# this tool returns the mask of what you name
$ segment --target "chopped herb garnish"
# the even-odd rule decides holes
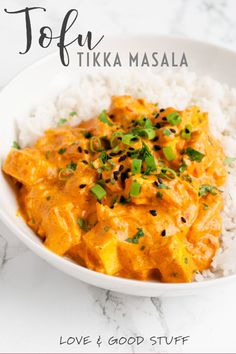
[[[231,165],[235,160],[236,162],[236,157],[226,157],[224,161],[225,166],[226,165]]]
[[[216,195],[218,190],[218,188],[214,186],[210,185],[201,185],[199,188],[199,196],[205,196],[209,193],[213,195]]]
[[[12,148],[19,150],[21,149],[19,144],[15,141],[13,141],[12,146]]]
[[[204,210],[208,210],[209,208],[209,206],[205,203],[203,203],[203,206]]]
[[[105,226],[104,229],[105,232],[108,232],[110,228],[107,226]]]
[[[85,231],[88,231],[88,227],[87,222],[86,220],[82,218],[78,218],[77,222],[81,229]]]
[[[176,125],[180,124],[182,120],[180,116],[177,112],[173,112],[166,116],[168,122],[172,125]]]
[[[184,263],[187,264],[188,264],[189,261],[187,257],[184,258]]]
[[[132,145],[139,140],[139,137],[137,135],[133,134],[124,134],[122,138],[122,143],[124,143],[124,144],[129,146]]]
[[[163,131],[163,135],[166,136],[170,136],[171,135],[171,131],[169,129],[165,128]]]
[[[133,159],[132,162],[131,170],[132,174],[140,174],[141,172],[142,160],[140,159]]]
[[[65,153],[67,149],[65,148],[60,148],[58,152],[58,153],[62,155],[63,154]]]
[[[70,115],[72,117],[77,115],[77,112],[74,111],[70,112],[69,116]]]
[[[168,161],[171,161],[175,159],[176,157],[176,155],[172,148],[173,147],[168,146],[164,146],[163,149],[163,153],[165,157]]]
[[[189,140],[191,137],[192,129],[192,125],[189,124],[185,126],[185,127],[181,132],[181,137],[186,140]]]
[[[90,138],[89,145],[90,149],[92,152],[96,152],[101,151],[102,147],[101,139],[99,137],[95,136],[94,136]]]
[[[146,167],[148,171],[149,173],[149,171],[151,172],[156,171],[157,167],[156,169],[156,165],[155,160],[153,156],[149,156],[145,158]]]
[[[99,184],[95,184],[91,189],[91,191],[100,202],[104,197],[105,197],[107,193],[106,192]]]
[[[67,166],[67,168],[72,170],[75,171],[77,167],[77,163],[74,163],[72,160]]]
[[[128,238],[126,241],[130,243],[137,244],[139,243],[139,239],[144,236],[144,233],[142,228],[137,228],[138,231],[137,232],[132,238]]]
[[[141,252],[142,251],[146,248],[145,247],[143,244],[140,248]]]
[[[137,182],[133,182],[130,189],[130,196],[133,197],[138,197],[138,196],[140,193],[141,189],[141,185]]]
[[[187,168],[187,166],[185,162],[183,161],[181,165],[179,166],[179,170],[177,170],[181,173],[183,173]]]
[[[194,161],[201,162],[205,155],[202,153],[190,147],[189,146],[186,150],[186,153],[189,157],[191,161]]]
[[[60,118],[62,119],[59,119],[58,124],[58,126],[64,125],[67,121],[68,120],[64,118]]]
[[[113,126],[113,124],[109,118],[107,114],[106,110],[103,110],[101,114],[99,115],[98,119],[102,122],[109,125],[109,126]]]
[[[163,194],[161,192],[157,192],[156,197],[160,199],[163,199]]]

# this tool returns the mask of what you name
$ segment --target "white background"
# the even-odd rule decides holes
[[[236,352],[235,320],[236,316],[236,284],[195,296],[182,298],[138,298],[116,294],[86,285],[65,275],[54,269],[24,247],[4,226],[0,226],[0,352],[158,352]],[[125,0],[66,0],[0,0],[0,87],[2,87],[16,74],[31,63],[55,50],[55,46],[42,50],[37,43],[38,30],[43,25],[50,25],[58,36],[62,19],[68,9],[74,7],[79,9],[79,32],[84,33],[90,30],[99,35],[137,33],[175,34],[212,42],[236,50],[236,0]],[[189,341],[183,346],[151,346],[147,340],[140,346],[119,346],[109,347],[105,340],[111,336],[132,336],[141,335],[147,339],[151,336],[190,336]],[[6,15],[2,9],[15,10],[28,6],[45,6],[48,13],[33,15],[33,44],[31,52],[26,55],[17,54],[25,47],[25,31],[23,17]],[[85,336],[89,334],[94,342],[86,346],[60,346],[59,342],[60,336]],[[98,335],[102,335],[103,343],[99,349],[95,341]]]

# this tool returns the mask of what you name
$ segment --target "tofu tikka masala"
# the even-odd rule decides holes
[[[15,185],[21,213],[27,223],[42,240],[45,246],[59,255],[69,257],[79,264],[93,270],[111,275],[143,280],[156,280],[164,282],[193,282],[195,273],[209,268],[212,260],[219,246],[222,223],[220,213],[223,207],[222,193],[219,188],[225,183],[226,171],[224,164],[225,156],[221,145],[209,132],[207,113],[203,113],[195,106],[179,112],[173,108],[160,109],[157,104],[148,103],[145,99],[135,99],[129,96],[113,97],[110,109],[103,112],[97,117],[72,128],[63,118],[57,128],[48,130],[33,146],[21,149],[16,145],[10,152],[4,164],[4,172],[9,175]]]

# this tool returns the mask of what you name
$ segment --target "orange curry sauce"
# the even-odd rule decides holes
[[[42,240],[45,246],[59,255],[66,255],[81,265],[93,270],[111,275],[143,280],[154,279],[164,282],[192,282],[195,273],[208,268],[219,246],[219,238],[222,226],[220,212],[223,206],[222,196],[219,187],[225,183],[226,173],[224,162],[225,157],[221,144],[209,133],[207,113],[200,112],[199,107],[192,107],[182,111],[177,111],[173,108],[159,109],[157,105],[148,103],[143,99],[135,99],[129,96],[112,97],[112,103],[108,112],[104,111],[96,118],[74,127],[65,124],[55,129],[51,129],[30,148],[11,150],[4,164],[3,170],[18,185],[17,192],[22,214],[28,224]]]

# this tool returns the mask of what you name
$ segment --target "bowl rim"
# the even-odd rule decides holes
[[[211,286],[216,286],[236,279],[236,273],[216,278],[212,278],[197,282],[197,281],[189,283],[164,283],[160,282],[136,280],[113,276],[97,272],[93,270],[80,266],[68,258],[57,255],[44,246],[43,243],[37,243],[26,235],[14,223],[10,216],[0,206],[0,220],[8,227],[10,231],[32,251],[45,260],[56,268],[76,278],[93,285],[108,289],[110,283],[112,289],[132,288],[133,287],[145,290],[159,290],[164,292],[177,291],[189,291],[197,289],[202,289]],[[142,41],[148,38],[154,39],[169,40],[177,41],[189,44],[191,43],[196,45],[208,47],[213,49],[227,52],[228,54],[236,56],[236,51],[233,50],[226,47],[200,40],[185,37],[161,34],[163,35],[158,35],[154,33],[146,34],[126,34],[125,40],[121,34],[113,35],[106,35],[107,40],[115,40],[130,41],[137,38]],[[19,77],[27,74],[27,72],[41,65],[57,56],[58,52],[53,52],[32,63],[21,70],[8,81],[0,91],[0,97],[16,83]],[[83,279],[74,275],[77,272],[83,275]],[[99,284],[100,281],[105,283],[107,285]],[[124,293],[129,293],[128,291],[124,291]],[[72,275],[71,271],[75,271]]]

